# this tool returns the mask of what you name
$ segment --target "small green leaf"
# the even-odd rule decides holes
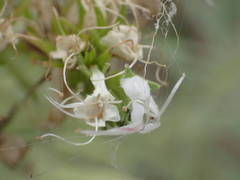
[[[126,5],[122,5],[120,9],[120,15],[122,15],[118,17],[116,21],[116,23],[124,24],[125,22],[125,20],[121,17],[127,17],[128,7]]]
[[[86,12],[82,4],[82,1],[81,0],[77,0],[77,2],[79,10],[79,21],[78,25],[77,25],[79,29],[82,29],[84,24],[84,19]]]
[[[103,53],[98,56],[96,60],[98,62],[96,62],[100,69],[102,70],[105,68],[103,67],[108,68],[105,66],[108,66],[106,63],[110,61],[111,57],[111,55],[108,50],[108,49],[103,52]]]
[[[101,43],[101,38],[98,32],[99,31],[94,30],[93,29],[90,33],[89,37],[91,38],[89,39],[91,44],[95,47],[97,52],[103,52],[105,50],[105,46],[102,44]]]
[[[89,51],[85,51],[84,62],[84,64],[88,66],[93,64],[95,59],[96,59],[96,52],[95,48],[93,48]]]
[[[107,24],[106,20],[101,10],[97,7],[95,7],[95,11],[97,20],[97,25],[100,26],[106,26]]]
[[[121,100],[123,102],[119,104],[116,104],[117,108],[118,108],[121,119],[120,122],[117,123],[117,126],[121,126],[126,124],[130,121],[129,112],[124,112],[123,109],[124,106],[128,105],[129,101],[130,101],[128,97],[126,95],[124,91],[121,87],[120,85],[120,81],[122,77],[123,76],[118,76],[113,78],[112,78],[106,81],[107,86],[110,91],[117,100]]]
[[[64,29],[61,20],[60,22],[60,18],[56,9],[53,9],[54,15],[54,17],[52,19],[52,31],[56,33],[57,34],[66,35],[66,33]]]
[[[47,54],[52,51],[54,50],[54,45],[49,42],[48,40],[42,39],[33,39],[35,40],[31,39],[27,39],[26,41],[27,41],[34,46],[35,46],[45,53]]]
[[[157,83],[153,81],[148,80],[148,83],[152,92],[153,91],[160,89],[161,86]]]
[[[80,68],[80,70],[73,70],[69,71],[67,75],[68,79],[67,79],[69,83],[70,87],[76,90],[77,89],[79,85],[83,86],[81,93],[84,96],[88,94],[91,94],[93,90],[94,89],[92,84],[89,78],[86,74],[87,73],[83,72]]]
[[[97,22],[97,26],[105,26],[109,25],[107,23],[107,21],[102,12],[101,9],[100,9],[97,7],[95,7],[95,10]],[[107,29],[101,29],[103,30],[98,30],[100,36],[102,37],[106,35],[109,30]]]
[[[77,33],[78,31],[78,30],[73,24],[68,21],[70,20],[67,20],[67,19],[63,17],[59,17],[59,20],[62,25],[62,27],[64,30],[64,32],[68,32],[68,34],[73,33]]]
[[[31,15],[29,11],[29,4],[31,3],[30,0],[22,0],[20,4],[18,4],[17,8],[13,11],[14,15],[12,16],[15,17],[22,16],[24,13],[25,17],[31,17]]]
[[[110,69],[111,65],[110,63],[105,63],[101,70],[102,70],[102,71],[105,75],[109,69]]]
[[[125,78],[129,78],[134,76],[135,75],[136,75],[130,68],[126,67],[125,70],[125,74],[122,76]]]

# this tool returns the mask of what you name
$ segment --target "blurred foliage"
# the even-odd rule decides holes
[[[169,32],[168,40],[163,45],[162,41],[157,42],[159,48],[154,51],[155,58],[162,62],[173,63],[171,72],[176,74],[170,77],[169,82],[173,84],[181,72],[185,72],[187,77],[167,111],[162,118],[162,127],[150,134],[129,136],[121,139],[98,138],[95,142],[87,146],[81,147],[73,147],[57,141],[36,141],[35,137],[44,133],[43,126],[51,106],[44,98],[48,84],[37,91],[38,101],[29,100],[5,132],[23,137],[29,142],[28,148],[30,149],[26,157],[16,169],[11,169],[4,164],[0,162],[0,175],[6,179],[42,179],[46,180],[85,179],[93,180],[110,179],[132,179],[191,180],[235,180],[240,179],[240,123],[239,118],[240,86],[238,82],[240,62],[240,35],[239,12],[240,2],[236,0],[228,1],[224,0],[214,1],[214,6],[209,6],[206,0],[178,1],[178,14],[175,18],[175,23],[180,35],[180,44],[175,60],[161,58],[165,52],[172,53],[177,41],[173,32]],[[27,56],[19,52],[15,53],[10,46],[6,52],[0,54],[0,77],[1,82],[0,89],[0,115],[4,114],[15,101],[22,97],[27,87],[34,83],[43,74],[43,70],[32,63]],[[77,127],[84,127],[83,123],[77,120],[69,119],[56,129],[50,130],[76,141],[84,141],[85,137],[74,134],[73,130]],[[170,88],[163,87],[160,91],[161,97],[159,101],[167,94]],[[16,147],[3,147],[0,151],[15,151]],[[6,59],[5,53],[12,54],[11,58]],[[146,42],[150,40],[151,36],[143,38]],[[90,51],[89,58],[93,56]]]

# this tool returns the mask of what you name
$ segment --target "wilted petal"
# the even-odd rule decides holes
[[[144,106],[138,103],[134,102],[132,104],[131,118],[132,122],[136,122],[143,123],[143,119],[145,111]]]
[[[111,52],[115,55],[128,61],[132,61],[137,58],[141,59],[143,56],[143,51],[141,46],[139,46],[139,35],[136,27],[132,26],[122,25],[115,27],[110,31],[109,31],[107,35],[102,38],[102,43],[110,48],[113,48]]]

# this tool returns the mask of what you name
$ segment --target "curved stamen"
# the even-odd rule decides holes
[[[70,113],[62,108],[59,103],[56,102],[56,101],[49,97],[45,97],[51,104],[55,106],[58,110],[71,117],[79,119],[79,117],[74,114]]]
[[[71,141],[56,134],[52,133],[49,133],[45,134],[39,137],[39,139],[43,139],[47,137],[54,137],[67,143],[75,146],[80,146],[89,144],[94,140],[96,136],[92,136],[88,141],[82,143],[74,142]],[[95,130],[96,134],[98,131],[98,125],[97,118],[95,118],[95,124],[96,122]]]
[[[71,54],[65,59],[64,64],[63,73],[63,77],[64,83],[69,92],[75,97],[81,101],[82,101],[81,98],[79,98],[78,94],[74,93],[69,86],[66,78],[67,65],[68,63],[75,54],[73,53]]]
[[[51,88],[47,88],[50,90],[56,93],[60,96],[63,97],[64,95],[62,92],[57,89],[53,88],[49,87]]]

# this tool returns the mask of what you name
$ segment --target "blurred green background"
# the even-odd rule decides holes
[[[54,140],[36,141],[35,137],[47,132],[55,132],[74,141],[84,141],[86,138],[73,132],[78,127],[84,128],[79,120],[69,119],[60,126],[49,130],[42,128],[48,117],[51,106],[44,97],[46,90],[50,85],[46,82],[29,101],[23,104],[18,114],[5,130],[4,134],[21,137],[27,141],[28,152],[17,167],[11,168],[4,163],[0,163],[0,179],[6,180],[17,179],[32,179],[57,180],[74,179],[95,180],[116,179],[143,180],[147,179],[172,180],[240,180],[240,120],[239,116],[240,108],[240,85],[239,81],[240,73],[240,13],[239,9],[240,4],[239,0],[216,0],[212,6],[210,0],[203,0],[177,1],[178,13],[174,20],[180,36],[180,44],[175,60],[167,59],[166,62],[172,63],[169,82],[173,85],[180,76],[182,72],[186,72],[186,78],[171,104],[162,118],[162,126],[154,132],[144,135],[137,134],[121,138],[98,138],[89,146],[76,147]],[[27,60],[29,56],[16,52],[9,48],[8,52],[0,53],[0,115],[4,115],[15,102],[23,97],[26,90],[42,76],[45,71]],[[157,46],[163,51],[172,53],[176,44],[176,38],[171,31],[166,42],[157,41]],[[0,147],[0,154],[9,153],[19,153],[19,148],[9,145]],[[161,89],[159,103],[161,104],[172,86]],[[157,48],[153,54],[162,62]],[[12,53],[11,59],[6,59],[7,53]]]

